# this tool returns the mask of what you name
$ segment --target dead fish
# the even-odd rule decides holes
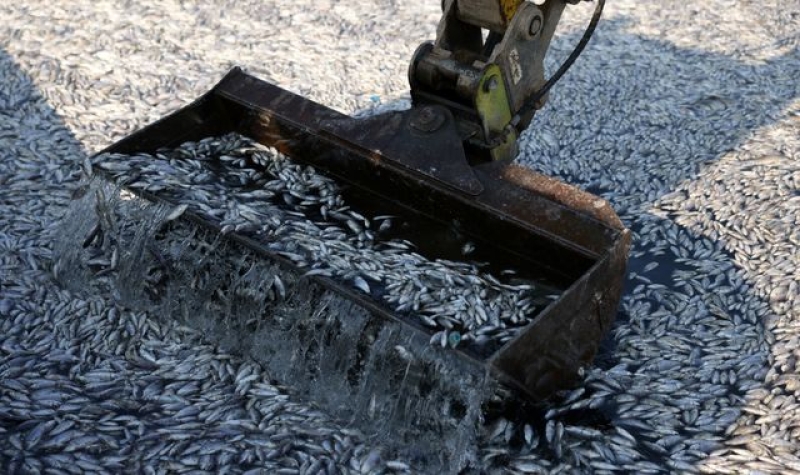
[[[171,210],[169,214],[164,218],[164,222],[169,222],[174,220],[180,217],[188,208],[188,204],[180,204]]]

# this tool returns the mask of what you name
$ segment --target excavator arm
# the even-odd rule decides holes
[[[550,88],[582,50],[592,33],[602,10],[604,0],[598,0],[597,9],[582,41],[561,69],[549,80],[545,79],[544,59],[566,3],[576,3],[581,0],[540,0],[536,2],[517,0],[443,0],[443,17],[438,25],[436,41],[423,43],[413,56],[409,70],[412,98],[416,104],[440,105],[448,108],[456,119],[459,132],[466,146],[484,150],[487,160],[512,159],[516,153],[516,140],[520,132],[528,127],[536,110],[543,106]]]

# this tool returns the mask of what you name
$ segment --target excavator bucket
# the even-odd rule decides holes
[[[233,308],[204,316],[202,309],[186,310],[191,284],[171,274],[179,288],[169,295],[175,310],[170,317],[200,326],[210,340],[259,360],[281,383],[345,421],[416,459],[437,458],[443,467],[464,466],[468,461],[453,459],[475,435],[464,427],[479,423],[481,407],[498,387],[538,402],[578,383],[615,318],[628,256],[631,235],[605,200],[511,162],[477,160],[473,155],[480,152],[465,146],[450,110],[432,105],[355,119],[253,77],[236,67],[200,99],[110,146],[91,159],[95,174],[111,175],[116,182],[150,203],[168,203],[173,211],[161,221],[182,221],[224,236],[225,245],[247,250],[262,262],[256,275],[234,270],[238,282],[260,278],[271,283],[247,298],[262,303],[239,322],[213,323],[213,319],[234,318]],[[198,161],[196,155],[175,153],[184,144],[233,135],[242,137],[335,184],[341,195],[340,209],[324,209],[322,214],[346,214],[339,237],[351,232],[360,239],[334,268],[325,264],[325,252],[307,253],[300,244],[288,250],[256,227],[226,225],[205,207],[176,198],[169,181],[147,187],[134,187],[135,178],[108,163],[128,157],[159,157],[172,166],[183,159]],[[241,159],[236,166],[253,176],[278,174],[262,161]],[[224,163],[207,159],[206,181],[216,177]],[[191,299],[234,290],[230,281]],[[290,216],[319,224],[327,222],[316,207],[313,216]],[[297,192],[273,204],[277,209],[288,200],[304,200]],[[382,252],[391,257],[392,280],[381,257]],[[359,250],[371,252],[369,262],[358,261]],[[293,244],[303,243],[296,233]]]

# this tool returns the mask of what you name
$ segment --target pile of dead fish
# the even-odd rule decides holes
[[[372,220],[351,209],[345,202],[336,183],[313,169],[293,162],[278,152],[236,134],[185,143],[174,149],[138,155],[104,154],[94,157],[91,164],[132,190],[147,192],[176,205],[170,220],[188,211],[219,227],[223,234],[234,233],[255,239],[272,251],[289,259],[312,275],[320,275],[346,281],[363,292],[381,298],[397,312],[411,315],[433,330],[431,343],[443,346],[472,342],[479,346],[502,344],[515,336],[548,301],[532,284],[506,284],[480,269],[476,263],[427,258],[414,251],[414,244],[396,239],[381,240],[380,235],[392,226],[393,216],[376,216]]]

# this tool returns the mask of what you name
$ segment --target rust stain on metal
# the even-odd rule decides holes
[[[509,181],[541,194],[567,207],[587,214],[601,221],[618,230],[623,230],[624,226],[610,205],[606,200],[554,179],[532,171],[520,165],[512,164],[505,168],[502,173],[503,178]]]
[[[522,0],[501,0],[501,9],[505,25],[508,25],[516,13],[519,6],[522,2]]]

